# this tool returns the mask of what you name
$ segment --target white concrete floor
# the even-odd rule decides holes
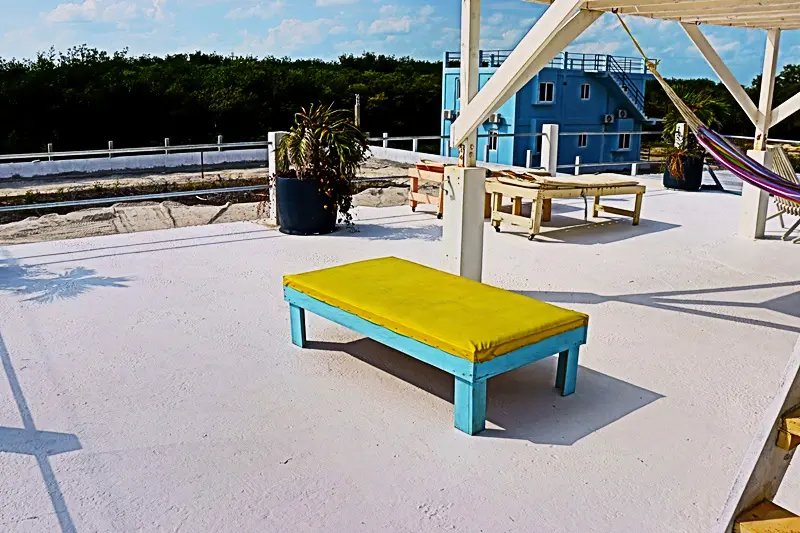
[[[442,223],[426,213],[410,214],[408,207],[357,210],[360,232],[308,238],[288,237],[253,224],[241,223],[5,247],[0,254],[0,532],[204,532],[405,531],[694,532],[707,530],[721,509],[742,458],[800,332],[800,246],[773,240],[752,242],[736,237],[738,196],[716,193],[680,193],[662,190],[653,182],[638,228],[621,218],[594,227],[556,230],[533,244],[518,234],[486,231],[484,281],[591,314],[590,339],[582,355],[577,394],[563,399],[553,388],[555,360],[551,358],[489,381],[488,431],[472,438],[453,429],[451,377],[316,317],[308,320],[312,348],[301,352],[289,344],[288,313],[281,294],[281,275],[373,257],[395,255],[438,266]],[[583,202],[556,202],[552,227],[568,227],[583,215]],[[793,473],[779,501],[800,511],[800,477]]]

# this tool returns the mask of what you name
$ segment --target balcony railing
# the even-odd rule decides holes
[[[621,56],[612,56],[604,54],[589,54],[564,52],[557,55],[553,60],[549,62],[548,67],[569,70],[577,70],[591,72],[609,72],[609,60],[613,60],[625,73],[632,74],[641,74],[647,72],[645,61],[641,58]],[[482,50],[479,54],[479,63],[481,67],[498,67],[507,59],[511,52],[510,50]],[[460,66],[460,52],[446,52],[445,57],[445,68],[456,68]]]

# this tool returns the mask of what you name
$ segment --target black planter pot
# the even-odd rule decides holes
[[[680,158],[683,166],[683,177],[679,178],[671,175],[668,164],[665,169],[663,177],[663,183],[666,188],[691,191],[696,191],[700,189],[702,184],[703,168],[703,158],[699,157],[690,157],[684,156]]]
[[[326,208],[324,207],[333,201],[318,190],[318,183],[310,180],[301,180],[294,178],[276,177],[276,184],[278,213],[280,224],[279,232],[294,235],[319,235],[331,233],[336,230],[337,209]]]

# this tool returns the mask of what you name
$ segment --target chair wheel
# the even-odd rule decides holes
[[[534,241],[535,237],[535,235],[529,235],[528,238],[529,241]]]
[[[501,230],[500,226],[494,226],[495,231],[500,234]]]
[[[437,214],[437,219],[442,220],[443,218],[443,214]]]
[[[412,212],[416,212],[416,207],[411,207]]]

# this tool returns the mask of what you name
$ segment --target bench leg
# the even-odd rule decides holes
[[[639,225],[643,198],[644,194],[642,193],[636,195],[634,211],[633,220],[633,226]]]
[[[306,344],[305,314],[305,310],[290,303],[290,315],[291,335],[292,343],[297,346],[304,348]]]
[[[556,379],[556,388],[562,391],[562,396],[567,396],[575,393],[578,366],[579,346],[576,346],[568,350],[560,353],[559,355]]]
[[[455,377],[455,427],[460,430],[470,435],[475,435],[485,429],[486,406],[486,379],[471,382]]]

